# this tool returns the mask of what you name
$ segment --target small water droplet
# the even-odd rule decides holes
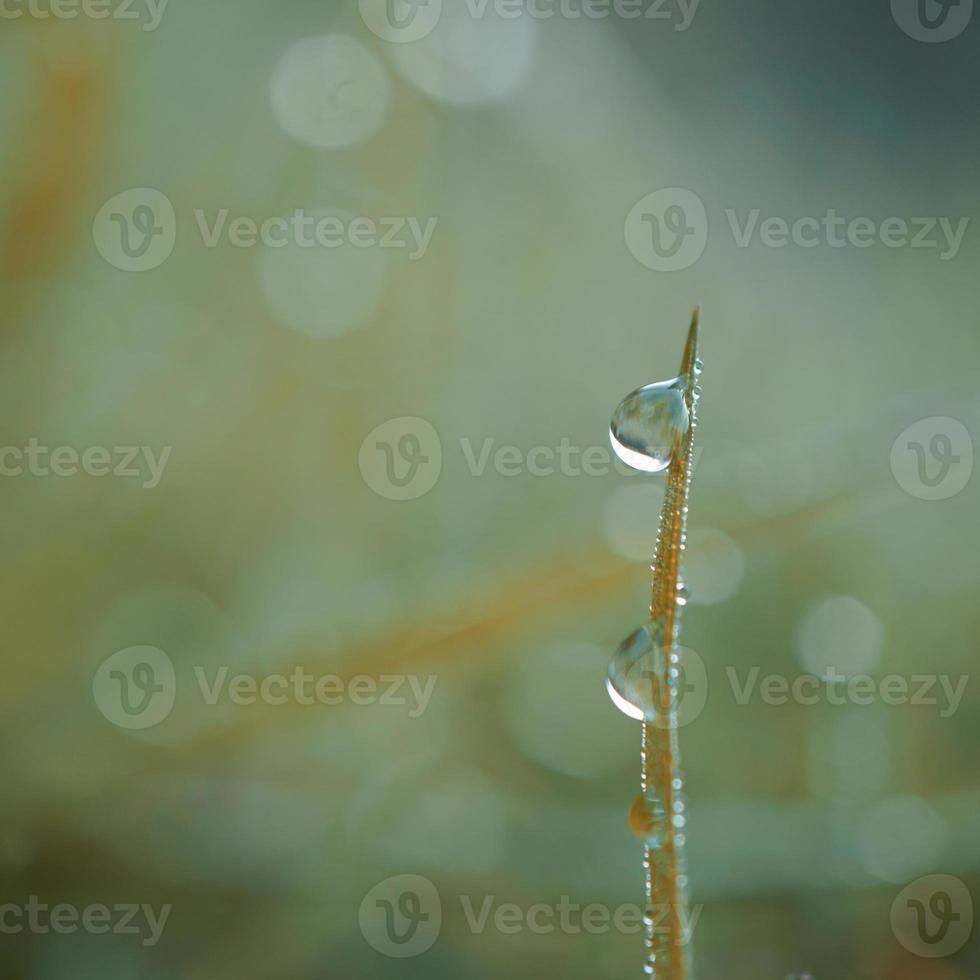
[[[655,848],[661,845],[667,826],[667,818],[666,809],[662,800],[658,794],[649,790],[645,793],[642,793],[636,798],[629,811],[629,823],[631,831],[649,847]]]
[[[690,420],[684,396],[684,383],[681,378],[650,384],[636,390],[626,396],[613,413],[610,425],[610,441],[618,457],[632,468],[647,472],[660,472],[667,468],[678,440],[687,431]]]
[[[612,657],[607,673],[606,687],[613,703],[626,715],[637,720],[655,720],[661,709],[660,697],[661,679],[666,677],[667,667],[663,644],[663,620],[641,626],[623,641]]]

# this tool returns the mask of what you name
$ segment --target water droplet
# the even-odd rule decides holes
[[[646,793],[642,793],[636,798],[629,811],[629,822],[630,828],[634,835],[652,848],[660,847],[667,825],[667,816],[664,804],[659,795],[649,789]]]
[[[627,395],[615,410],[610,425],[610,441],[618,457],[632,468],[646,472],[660,472],[667,468],[678,440],[687,431],[690,420],[684,396],[684,383],[680,378],[649,384]]]
[[[663,621],[659,620],[640,627],[623,641],[612,657],[607,673],[606,687],[613,703],[626,715],[637,720],[655,720],[660,710],[660,679],[666,676],[667,667],[663,648]]]

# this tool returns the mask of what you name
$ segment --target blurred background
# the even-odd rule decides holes
[[[0,973],[11,980],[639,976],[641,851],[625,817],[638,788],[639,727],[610,703],[603,682],[610,653],[645,617],[662,479],[613,464],[606,433],[611,410],[630,389],[676,374],[692,305],[703,302],[703,388],[690,516],[683,642],[705,666],[680,735],[689,801],[688,837],[697,977],[731,980],[953,980],[980,975],[971,899],[980,887],[977,496],[972,437],[979,431],[977,299],[978,20],[971,0],[873,5],[652,0],[363,0],[356,2],[5,0],[0,21],[0,419],[3,651],[0,843]]]

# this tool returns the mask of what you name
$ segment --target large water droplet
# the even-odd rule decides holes
[[[618,457],[629,466],[645,472],[659,472],[667,468],[678,439],[687,431],[690,420],[684,396],[684,383],[681,378],[646,385],[627,395],[614,411],[610,425],[610,441]]]
[[[661,709],[660,699],[661,679],[666,678],[667,668],[664,653],[662,620],[641,627],[624,640],[612,657],[607,673],[606,687],[613,703],[626,715],[637,720],[655,720]]]

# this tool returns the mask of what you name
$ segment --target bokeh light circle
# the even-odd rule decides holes
[[[359,326],[373,314],[384,289],[386,262],[378,243],[367,248],[357,247],[348,240],[333,247],[311,246],[290,238],[282,247],[262,246],[258,262],[258,281],[267,306],[278,322],[317,339],[337,337]],[[346,211],[311,211],[313,218],[337,218],[347,227],[355,217]]]
[[[514,96],[526,86],[530,77],[537,41],[537,24],[530,16],[504,17],[489,3],[480,17],[473,17],[466,2],[456,2],[444,6],[438,24],[426,37],[412,43],[394,46],[388,51],[393,64],[406,80],[429,97],[439,101],[462,106],[498,102]]]
[[[324,35],[297,40],[284,52],[271,77],[269,89],[272,106],[278,124],[291,138],[309,145],[330,149],[355,145],[369,138],[381,127],[388,107],[390,86],[384,67],[368,48],[355,39],[342,35]]]

